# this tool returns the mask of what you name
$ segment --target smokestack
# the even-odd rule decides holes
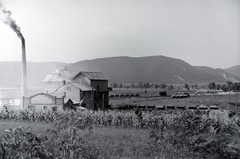
[[[27,97],[27,88],[28,90],[27,85],[27,69],[26,56],[26,52],[25,41],[24,36],[21,40],[22,44],[22,97]]]
[[[1,4],[1,0],[0,3],[0,8],[2,12],[5,16],[4,23],[10,26],[17,35],[21,40],[22,46],[22,97],[26,97],[27,95],[27,74],[26,57],[26,51],[25,40],[20,30],[20,28],[11,17],[11,12],[7,10],[3,9],[3,5]]]

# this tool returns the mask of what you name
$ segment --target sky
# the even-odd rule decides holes
[[[162,55],[183,60],[194,66],[207,66],[215,68],[227,68],[236,65],[240,65],[240,0],[0,0],[4,8],[12,12],[12,17],[20,28],[26,42],[26,47],[27,61],[36,62],[60,62],[73,63],[84,60],[89,60],[99,58],[122,56],[138,57]],[[13,31],[4,22],[4,14],[0,11],[0,61],[21,61],[21,41]]]

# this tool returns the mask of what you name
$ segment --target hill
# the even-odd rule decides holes
[[[91,60],[86,60],[71,64],[67,66],[70,72],[75,73],[80,70],[83,71],[98,71],[102,72],[114,82],[122,82],[126,83],[141,82],[154,82],[158,83],[163,82],[167,83],[174,82],[208,82],[212,81],[216,82],[233,81],[237,80],[237,77],[233,76],[221,69],[215,69],[208,67],[195,67],[187,63],[182,60],[163,56],[151,56],[147,57],[118,57],[102,58]]]
[[[230,81],[234,82],[239,80],[239,77],[236,76],[224,70],[219,68],[215,69],[211,68],[212,67],[200,66],[195,66],[198,70],[203,71],[205,73],[209,75],[209,77],[213,77],[212,78],[211,80],[213,81],[217,81],[221,82]],[[220,80],[221,79],[223,80]]]
[[[229,73],[238,77],[240,77],[240,65],[238,65],[225,69],[225,71]]]
[[[185,83],[190,82],[212,82],[210,81],[219,82],[234,81],[239,80],[240,77],[234,76],[222,69],[214,69],[209,67],[201,66],[193,66],[187,63],[182,60],[163,56],[151,56],[147,57],[119,57],[101,58],[97,59],[80,61],[75,63],[70,64],[58,62],[27,62],[28,86],[31,87],[43,87],[44,85],[43,81],[46,76],[47,75],[53,72],[57,69],[63,69],[66,65],[70,73],[74,75],[80,71],[91,71],[102,72],[106,77],[110,79],[110,83],[113,82],[129,83],[142,82],[165,83],[181,82]],[[21,68],[22,70],[21,62],[0,62],[0,85],[10,85],[21,86]]]

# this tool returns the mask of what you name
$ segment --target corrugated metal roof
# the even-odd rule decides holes
[[[76,78],[79,74],[82,74],[91,80],[108,80],[108,78],[104,77],[105,76],[101,73],[103,72],[79,72],[79,73],[72,78],[72,79]]]

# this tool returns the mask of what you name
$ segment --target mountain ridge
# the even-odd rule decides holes
[[[233,66],[226,69],[224,70],[227,71],[229,73],[238,77],[240,77],[240,65],[235,65],[237,66]]]
[[[160,55],[160,56],[135,57],[122,56],[106,58],[97,58],[99,59],[81,61],[71,64],[67,66],[69,68],[70,72],[74,70],[74,68],[80,68],[85,71],[97,71],[104,72],[108,76],[115,82],[147,82],[145,81],[152,82],[190,82],[213,81],[221,81],[221,82],[230,80],[233,81],[238,80],[238,77],[233,76],[222,69],[212,69],[214,68],[203,66],[209,69],[202,69],[201,66],[193,66],[186,62],[182,60],[176,58],[172,58]]]
[[[196,83],[201,82],[218,82],[235,81],[239,81],[240,77],[230,73],[229,69],[225,70],[220,68],[216,69],[210,67],[204,66],[193,66],[186,62],[180,59],[163,56],[159,54],[159,56],[132,57],[126,56],[111,57],[103,58],[99,58],[91,60],[87,60],[79,61],[75,63],[51,62],[27,62],[28,86],[38,86],[40,87],[44,85],[43,81],[45,77],[53,72],[57,69],[62,69],[66,66],[70,73],[73,75],[81,71],[87,71],[102,72],[106,77],[110,79],[110,83],[113,82],[132,83],[141,82],[164,83],[179,82],[183,83],[194,82]],[[0,62],[0,85],[21,85],[21,62]]]

